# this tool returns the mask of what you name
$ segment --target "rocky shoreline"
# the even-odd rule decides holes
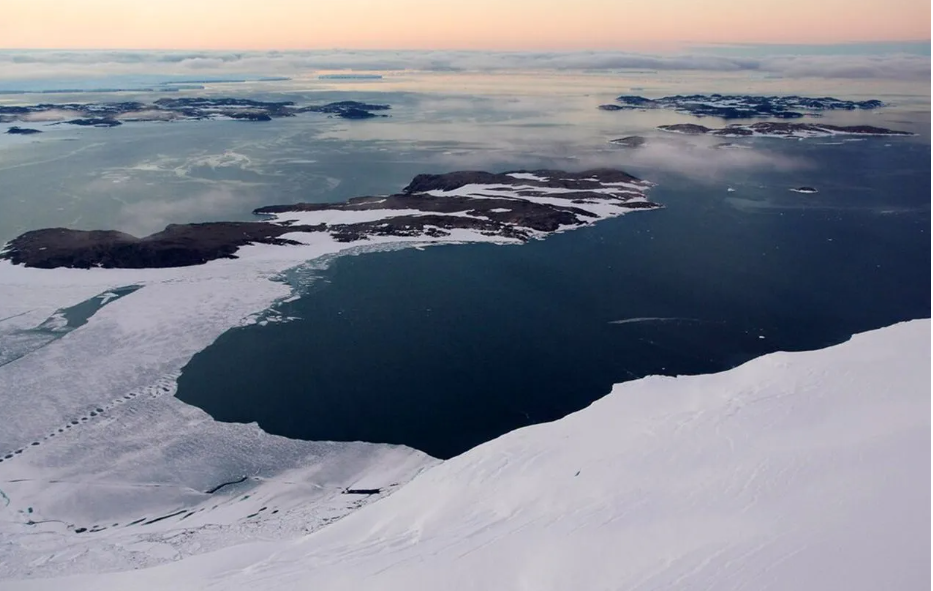
[[[254,222],[217,222],[169,225],[162,231],[143,238],[112,230],[88,231],[58,228],[29,231],[8,242],[0,258],[35,268],[159,268],[197,265],[221,258],[237,258],[237,249],[248,244],[299,245],[316,235],[340,242],[364,242],[375,236],[435,239],[450,237],[454,231],[465,230],[479,237],[491,237],[504,241],[523,242],[636,210],[660,208],[658,204],[648,201],[645,194],[652,184],[616,169],[597,169],[574,173],[554,170],[518,171],[499,174],[475,171],[416,176],[399,194],[358,197],[343,203],[303,203],[260,207],[253,212],[268,219]]]

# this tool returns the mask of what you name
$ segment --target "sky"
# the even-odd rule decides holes
[[[0,48],[107,49],[289,50],[344,48],[369,49],[445,49],[526,51],[623,50],[676,50],[688,45],[724,43],[828,44],[833,43],[929,40],[930,0],[663,0],[38,0],[0,3]]]

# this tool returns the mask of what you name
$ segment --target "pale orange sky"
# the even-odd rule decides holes
[[[0,5],[0,48],[254,49],[309,49],[332,48],[392,49],[549,50],[664,49],[684,43],[835,43],[839,42],[930,39],[930,1],[924,0],[397,0],[26,0]]]

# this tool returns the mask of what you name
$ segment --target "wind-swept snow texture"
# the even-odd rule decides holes
[[[855,336],[848,342],[821,351],[771,354],[724,373],[690,377],[652,377],[615,386],[611,394],[583,410],[558,421],[517,430],[425,471],[397,492],[297,541],[238,546],[142,571],[7,583],[1,588],[44,590],[206,589],[447,590],[683,590],[906,591],[930,589],[930,321],[918,320]]]

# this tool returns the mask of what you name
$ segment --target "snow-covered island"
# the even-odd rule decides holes
[[[148,104],[134,101],[120,102],[43,104],[33,105],[0,105],[0,123],[23,122],[63,123],[83,126],[106,127],[116,127],[125,122],[141,121],[211,120],[220,119],[246,121],[268,121],[274,118],[294,116],[303,113],[316,112],[347,119],[366,119],[379,116],[376,112],[390,110],[390,105],[365,103],[357,101],[340,101],[321,105],[297,106],[291,101],[273,102],[227,97],[192,97],[188,98],[162,98]],[[33,128],[11,127],[8,133],[27,134],[41,131]]]
[[[907,132],[866,125],[845,126],[825,124],[779,122],[760,122],[752,124],[731,124],[721,128],[710,128],[703,125],[688,123],[665,125],[657,126],[660,131],[690,135],[702,135],[707,134],[723,137],[770,137],[794,139],[801,139],[841,135],[858,136],[911,136],[915,134]]]
[[[354,198],[344,203],[304,203],[263,207],[253,212],[267,217],[269,221],[174,224],[160,232],[141,239],[118,231],[83,231],[58,228],[29,231],[12,240],[0,254],[0,258],[37,268],[158,268],[197,265],[220,258],[236,258],[238,249],[251,244],[295,246],[314,240],[314,234],[325,234],[330,239],[344,243],[371,242],[374,237],[389,238],[456,240],[459,232],[485,239],[519,242],[578,227],[634,210],[656,209],[660,206],[647,200],[646,193],[652,184],[615,169],[596,169],[579,172],[548,170],[496,173],[465,171],[434,175],[419,175],[398,194]]]
[[[309,534],[282,541],[253,541],[141,571],[115,560],[111,566],[127,572],[10,581],[1,588],[41,591],[63,589],[277,589],[378,590],[447,589],[532,589],[539,591],[577,589],[769,589],[873,591],[927,589],[930,585],[930,320],[917,320],[854,336],[850,341],[821,351],[770,354],[720,374],[686,377],[651,377],[615,386],[608,396],[559,421],[519,429],[425,470],[395,492]],[[63,550],[6,522],[2,527],[7,548],[4,562],[29,555],[38,573],[45,562],[92,554],[102,561],[126,544],[129,528],[71,535],[84,544]],[[169,533],[155,526],[151,535],[133,542],[138,553],[163,553],[196,538],[196,526],[179,525]]]
[[[879,100],[851,101],[828,97],[776,96],[701,94],[693,95],[674,95],[654,99],[633,95],[624,95],[616,98],[616,103],[601,105],[600,109],[608,111],[658,109],[668,109],[700,117],[709,116],[725,119],[772,118],[800,118],[805,115],[818,116],[821,111],[834,110],[873,110],[885,105]]]

